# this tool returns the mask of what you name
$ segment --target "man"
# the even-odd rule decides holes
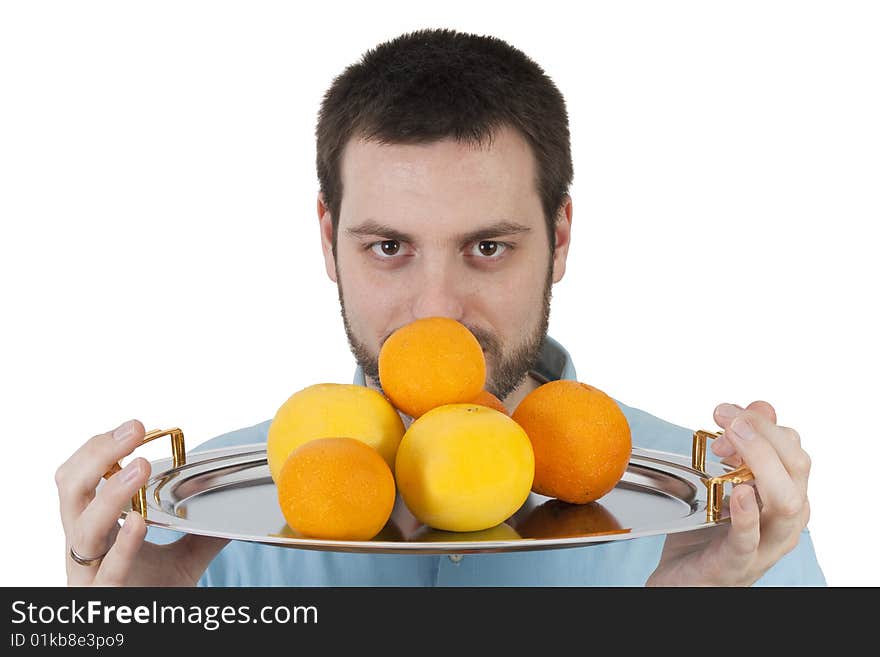
[[[382,342],[397,328],[420,317],[449,316],[467,325],[481,342],[487,361],[487,388],[512,409],[539,384],[535,371],[548,378],[578,378],[566,349],[546,335],[552,286],[563,277],[570,244],[572,171],[567,113],[562,95],[537,64],[501,40],[443,30],[427,30],[405,35],[373,49],[336,79],[323,100],[317,128],[318,215],[326,272],[337,285],[347,337],[358,364],[354,382],[380,389],[377,360]],[[809,515],[807,489],[810,461],[793,429],[778,426],[772,405],[759,401],[745,407],[720,404],[713,415],[726,434],[711,446],[717,456],[752,467],[761,503],[750,485],[735,486],[730,495],[731,522],[710,530],[611,542],[585,548],[472,555],[454,561],[443,556],[354,554],[289,549],[187,535],[177,540],[153,528],[148,542],[143,518],[130,512],[120,531],[116,523],[120,509],[148,477],[150,464],[137,458],[96,493],[101,474],[134,449],[145,430],[137,420],[87,441],[58,471],[57,479],[68,552],[68,577],[70,584],[341,585],[678,585],[825,584],[806,527]],[[692,433],[618,402],[628,419],[636,446],[686,453]],[[269,421],[210,440],[200,448],[257,442],[266,438]]]

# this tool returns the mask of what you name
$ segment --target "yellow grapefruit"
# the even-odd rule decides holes
[[[485,406],[474,404],[450,404],[433,408],[412,423],[400,443],[396,460],[397,487],[408,509],[421,522],[436,529],[451,531],[479,531],[498,525],[512,515],[528,498],[534,475],[534,457],[530,441],[525,431],[507,415]]]

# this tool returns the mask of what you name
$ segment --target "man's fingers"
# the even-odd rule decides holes
[[[110,545],[118,528],[117,523],[121,510],[140,487],[145,484],[150,472],[150,464],[142,457],[131,462],[121,471],[111,477],[100,489],[95,497],[78,518],[69,539],[76,552],[85,557],[99,556],[105,553]]]
[[[104,474],[117,462],[136,448],[145,435],[144,425],[137,420],[132,420],[121,425],[113,431],[95,436],[82,445],[56,472],[55,479],[58,490],[62,520],[66,533],[69,534],[76,520],[94,497],[96,489]]]
[[[146,526],[142,517],[136,511],[130,511],[127,516],[112,547],[103,560],[93,584],[99,586],[124,586],[132,566],[143,543],[146,533]]]
[[[793,428],[777,425],[774,420],[769,419],[768,415],[762,412],[757,416],[752,415],[749,408],[744,412],[746,418],[751,417],[755,420],[753,423],[760,433],[774,448],[785,469],[806,497],[809,476],[811,468],[811,460],[807,452],[802,449],[800,435]],[[769,407],[765,402],[753,402],[753,404],[764,404]],[[773,418],[775,418],[775,414],[770,406]]]
[[[753,488],[746,484],[733,486],[731,494],[730,510],[731,526],[724,543],[723,565],[731,572],[739,574],[749,572],[757,556],[757,552],[761,537],[759,508]]]
[[[738,455],[734,453],[730,456],[721,459],[721,463],[731,467],[735,469],[738,468],[744,464],[743,458]]]
[[[812,463],[810,456],[801,446],[801,438],[797,431],[789,427],[774,425],[767,427],[766,438],[772,444],[784,466],[800,489],[804,498],[807,494],[808,484]]]
[[[793,456],[793,452],[800,449],[790,437],[786,446],[782,437],[783,429],[771,423],[766,418],[751,411],[745,411],[731,423],[726,435],[731,439],[739,454],[752,471],[766,511],[782,517],[794,517],[799,515],[806,498],[806,478],[809,468],[809,463]]]
[[[732,441],[723,434],[712,441],[710,448],[713,452],[715,454],[723,459],[736,458],[736,448]]]
[[[727,431],[735,418],[744,413],[756,419],[756,423],[776,450],[787,471],[803,490],[805,494],[811,465],[810,457],[801,447],[799,434],[790,427],[777,426],[777,415],[772,405],[767,402],[759,400],[751,402],[745,409],[733,404],[720,404],[715,410],[715,420],[725,431],[720,437],[712,441],[711,448],[716,455],[728,459],[738,453],[734,441],[727,437]]]
[[[740,414],[744,409],[738,405],[730,403],[722,403],[716,407],[713,414],[716,422],[722,429],[726,429],[732,420]]]
[[[759,400],[751,402],[745,409],[738,405],[729,403],[719,404],[714,411],[714,420],[722,429],[727,430],[730,424],[738,415],[746,410],[751,410],[765,417],[771,422],[775,424],[777,420],[775,410],[772,405],[767,402]],[[732,442],[722,434],[722,435],[713,441],[710,448],[718,457],[731,457],[736,450]]]
[[[714,419],[717,425],[725,431],[729,426],[730,422],[741,413],[744,409],[738,405],[729,403],[722,403],[717,406],[714,412]],[[723,434],[711,442],[710,447],[713,453],[720,457],[729,457],[735,454],[736,449],[732,442]]]
[[[774,407],[768,402],[761,400],[757,400],[750,403],[746,408],[746,410],[752,410],[767,418],[771,423],[776,424],[777,422],[777,416]]]
[[[730,525],[724,528],[724,533],[712,539],[711,543],[712,549],[705,549],[705,539],[702,548],[696,548],[702,555],[705,571],[709,576],[709,582],[717,586],[736,586],[749,584],[754,572],[761,540],[761,526],[759,509],[753,488],[748,484],[741,484],[733,487],[725,506],[730,510]],[[687,551],[693,551],[684,540],[680,548]],[[675,539],[677,547],[680,539]]]

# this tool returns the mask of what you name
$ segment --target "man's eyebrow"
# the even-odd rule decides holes
[[[502,220],[458,236],[460,243],[469,243],[475,241],[492,239],[498,237],[512,235],[531,231],[531,227],[512,221]],[[380,236],[390,240],[412,243],[416,241],[414,237],[401,231],[371,219],[368,219],[360,224],[346,229],[346,233],[355,236]]]
[[[525,225],[510,221],[503,220],[480,228],[460,236],[461,243],[468,243],[480,240],[487,240],[495,238],[530,232],[531,228]]]
[[[405,242],[411,242],[415,240],[409,235],[391,227],[380,223],[371,219],[369,219],[355,226],[347,228],[345,232],[350,235],[358,237],[365,236],[381,236],[387,239]]]

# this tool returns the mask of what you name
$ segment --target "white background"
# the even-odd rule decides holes
[[[774,403],[781,424],[796,428],[813,460],[810,529],[829,585],[879,585],[876,504],[877,305],[880,154],[880,22],[874,2],[452,2],[441,3],[369,2],[367,8],[326,3],[208,2],[10,2],[0,5],[0,239],[3,466],[0,584],[59,585],[66,581],[53,472],[82,442],[135,416],[149,428],[181,426],[191,446],[220,433],[267,420],[291,393],[314,382],[350,382],[354,364],[345,340],[334,286],[323,273],[315,208],[314,124],[322,93],[337,74],[369,48],[403,32],[424,27],[447,27],[502,37],[538,61],[568,98],[575,164],[573,241],[567,274],[554,290],[550,333],[570,349],[581,378],[624,402],[690,428],[714,428],[711,411],[719,401]],[[169,448],[154,442],[146,456],[159,459]]]

